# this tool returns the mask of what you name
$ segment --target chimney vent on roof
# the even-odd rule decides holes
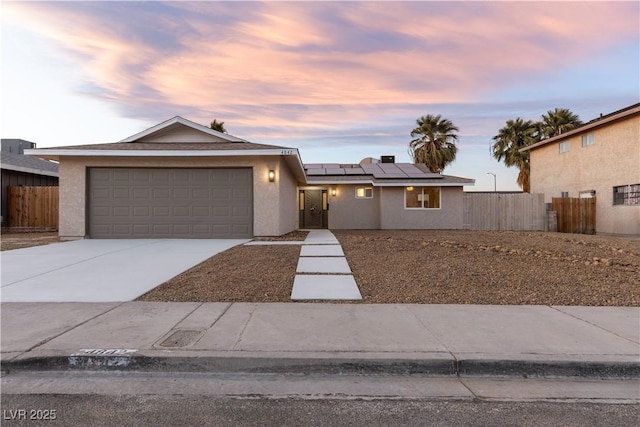
[[[381,162],[384,163],[395,163],[395,156],[391,155],[387,155],[385,156],[381,156]]]

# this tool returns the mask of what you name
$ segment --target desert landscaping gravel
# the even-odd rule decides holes
[[[344,250],[363,297],[362,303],[477,304],[625,306],[640,306],[640,241],[617,237],[590,236],[539,232],[487,232],[451,230],[369,231],[334,231]],[[289,302],[300,246],[238,246],[208,260],[144,295],[139,300],[154,301],[184,301]]]
[[[539,232],[489,232],[454,230],[414,230],[410,231],[357,230],[353,231],[333,231],[342,246],[363,297],[362,303],[477,304],[621,306],[640,306],[640,239]],[[253,302],[289,302],[301,245],[295,245],[238,246],[215,256],[170,280],[139,298],[146,301]],[[2,250],[53,243],[59,240],[55,233],[2,233]],[[304,240],[306,232],[296,232],[276,240]]]

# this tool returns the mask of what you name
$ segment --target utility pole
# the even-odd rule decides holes
[[[488,175],[492,175],[493,176],[494,184],[494,192],[498,192],[497,191],[496,174],[491,172],[487,172],[486,174]]]

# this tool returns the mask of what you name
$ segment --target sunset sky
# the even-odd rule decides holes
[[[507,169],[490,156],[491,139],[509,118],[537,119],[548,110],[558,107],[569,108],[585,122],[640,101],[640,2],[236,2],[1,2],[1,54],[0,137],[32,140],[40,147],[115,142],[177,115],[205,125],[215,118],[223,121],[230,134],[255,142],[299,148],[304,163],[331,162],[356,163],[366,156],[395,155],[398,162],[409,162],[408,145],[417,117],[439,113],[459,127],[458,158],[444,173],[476,179],[476,186],[467,190],[493,190],[493,178],[485,173],[497,173],[498,190],[517,190],[516,169]]]

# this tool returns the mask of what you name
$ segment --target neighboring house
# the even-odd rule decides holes
[[[8,201],[9,186],[58,186],[58,164],[54,162],[49,161],[30,156],[24,155],[24,149],[31,149],[35,148],[35,143],[19,139],[1,139],[1,146],[0,155],[2,192],[1,193],[1,218],[2,226],[12,226],[9,223]]]
[[[297,149],[252,143],[178,117],[166,121],[117,143],[61,147],[30,150],[28,154],[60,161],[60,236],[64,238],[165,238],[241,238],[281,235],[298,228],[367,228],[372,229],[463,228],[463,185],[472,185],[474,180],[430,173],[420,165],[388,163],[393,158],[385,158],[385,163],[311,165],[303,165]]]
[[[546,202],[550,202],[553,197],[589,197],[596,196],[596,232],[601,233],[640,235],[640,103],[601,117],[565,133],[529,146],[522,150],[530,150],[531,158],[531,193],[544,193]]]

